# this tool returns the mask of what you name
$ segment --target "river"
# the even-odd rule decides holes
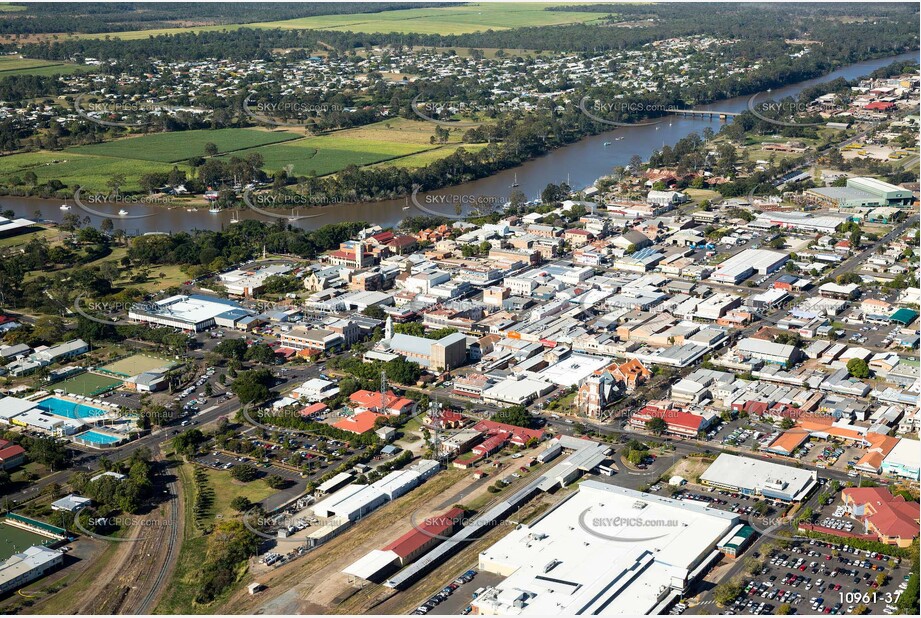
[[[727,120],[703,117],[668,116],[654,125],[625,127],[587,138],[511,169],[483,179],[419,195],[417,200],[423,204],[446,200],[450,203],[473,196],[487,196],[503,201],[507,199],[515,182],[528,199],[536,198],[548,183],[567,182],[576,189],[585,188],[617,166],[626,165],[635,153],[646,161],[655,149],[670,145],[693,132],[701,132],[708,126],[717,131]],[[211,214],[206,209],[188,213],[186,209],[132,204],[126,207],[130,216],[151,215],[143,218],[118,219],[118,208],[107,205],[91,205],[95,211],[111,212],[116,226],[131,234],[209,229],[218,230],[228,226],[235,215],[234,210]],[[407,215],[425,214],[405,199],[378,202],[341,204],[295,211],[297,216],[311,215],[291,223],[306,229],[313,229],[329,223],[360,220],[391,227]],[[916,51],[849,65],[824,76],[790,85],[760,96],[758,100],[795,96],[809,87],[841,77],[851,81],[898,60],[918,60],[920,54]],[[43,219],[59,221],[66,212],[60,210],[61,201],[35,198],[0,197],[0,210],[11,209],[19,216],[33,218],[38,211]],[[699,106],[700,109],[728,112],[740,112],[747,109],[750,95]],[[276,220],[245,208],[235,216],[270,221]],[[89,216],[69,200],[72,214]],[[433,206],[432,210],[454,214],[453,207]],[[97,225],[102,218],[91,214],[92,223]]]

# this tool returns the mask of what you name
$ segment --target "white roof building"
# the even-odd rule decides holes
[[[581,483],[579,490],[559,506],[533,524],[520,526],[493,546],[479,554],[480,570],[506,576],[502,582],[484,591],[473,603],[481,615],[641,615],[658,613],[659,606],[684,590],[692,579],[716,557],[716,543],[734,527],[738,520],[736,514],[588,480]]]
[[[747,495],[761,495],[786,501],[802,501],[817,485],[817,472],[740,456],[722,453],[701,476],[701,482],[705,484],[732,489]]]

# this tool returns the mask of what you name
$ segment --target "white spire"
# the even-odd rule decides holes
[[[385,328],[384,339],[388,340],[392,339],[393,335],[393,327],[392,316],[388,315],[385,324]]]

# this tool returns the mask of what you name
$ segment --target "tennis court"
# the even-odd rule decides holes
[[[98,368],[102,371],[127,378],[135,376],[145,372],[160,368],[169,367],[173,367],[176,363],[164,358],[152,355],[144,354],[135,354]]]
[[[61,389],[70,394],[88,396],[92,396],[100,394],[121,386],[123,384],[123,380],[87,372],[75,376],[61,381],[54,384],[52,388],[57,389]]]

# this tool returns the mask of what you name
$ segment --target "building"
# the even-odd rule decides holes
[[[738,524],[717,546],[720,551],[727,556],[731,558],[737,558],[753,540],[755,536],[755,530],[750,526],[743,524]]]
[[[843,501],[853,517],[863,521],[868,531],[876,534],[881,542],[905,548],[910,546],[913,540],[919,536],[919,523],[921,516],[918,503],[906,501],[903,496],[893,496],[887,487],[862,487],[860,488],[845,488],[841,493]]]
[[[773,273],[783,266],[789,258],[788,254],[759,249],[747,249],[722,262],[710,278],[717,282],[736,285],[756,273],[763,275]]]
[[[720,557],[715,545],[737,526],[737,515],[699,505],[588,480],[581,483],[577,492],[532,524],[520,525],[494,545],[479,554],[480,571],[506,577],[501,582],[486,589],[473,600],[474,612],[483,615],[640,615],[661,613]]]
[[[24,218],[11,219],[0,216],[0,238],[3,238],[23,233],[30,231],[31,226],[35,225],[35,222]]]
[[[312,329],[300,326],[296,326],[287,331],[282,331],[279,338],[282,346],[309,353],[322,353],[335,350],[345,345],[345,339],[341,334],[329,329]]]
[[[239,269],[220,274],[219,278],[228,294],[240,296],[254,296],[261,292],[267,279],[272,276],[278,276],[287,274],[292,270],[292,266],[281,264],[274,264],[255,269]]]
[[[760,339],[752,338],[744,338],[739,341],[736,347],[736,351],[742,354],[768,363],[786,366],[792,365],[800,358],[800,351],[797,347],[790,345],[779,344]]]
[[[846,187],[827,187],[810,189],[804,195],[810,202],[833,208],[880,207],[910,207],[914,199],[911,191],[876,179],[863,177],[847,178]]]
[[[401,414],[411,415],[416,409],[416,401],[407,398],[398,396],[391,390],[386,392],[382,397],[381,392],[364,390],[358,390],[349,397],[350,405],[357,410],[370,410],[384,415],[397,416]]]
[[[921,470],[921,456],[916,441],[909,439],[901,439],[884,458],[882,464],[882,473],[911,480],[918,481]]]
[[[227,312],[234,311],[247,311],[235,302],[216,297],[203,295],[176,295],[157,302],[144,304],[136,304],[129,310],[128,318],[137,322],[171,327],[190,332],[199,332],[215,326],[217,317]]]
[[[817,472],[730,454],[722,453],[700,477],[700,483],[753,496],[761,496],[785,502],[798,502],[804,500],[817,486]]]
[[[632,415],[629,422],[630,426],[635,429],[645,429],[646,423],[655,418],[663,419],[667,425],[666,433],[691,438],[696,438],[700,432],[705,431],[711,425],[711,419],[700,415],[687,412],[677,408],[661,407],[649,404],[643,407]]]
[[[343,418],[335,423],[333,423],[333,427],[345,431],[357,434],[363,434],[373,430],[376,422],[378,418],[385,418],[387,416],[366,410],[350,416]]]
[[[25,450],[19,445],[13,444],[6,440],[0,439],[0,470],[11,470],[25,463]]]
[[[62,564],[64,553],[59,550],[49,548],[39,545],[35,545],[11,556],[0,565],[0,595],[4,595],[21,587],[37,579],[56,567]]]
[[[437,372],[453,369],[467,363],[467,350],[466,335],[458,332],[449,334],[437,340],[393,332],[392,318],[388,316],[385,327],[385,336],[373,349],[365,354],[364,359],[387,361],[402,357],[409,361],[418,363],[422,368]]]

